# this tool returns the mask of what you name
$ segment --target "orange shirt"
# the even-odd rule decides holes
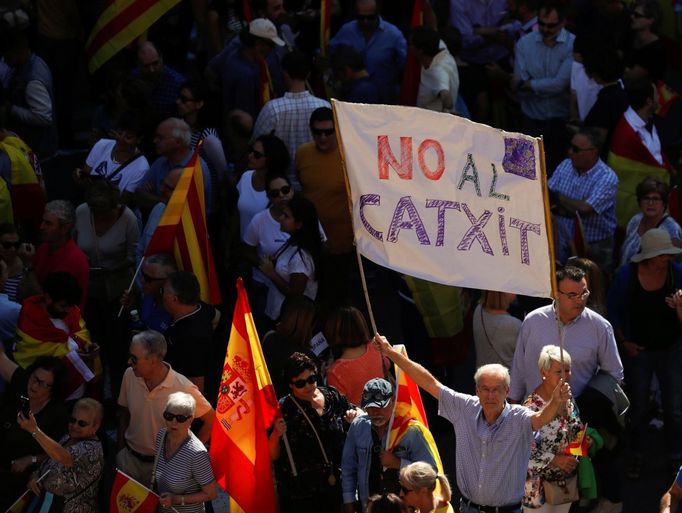
[[[349,401],[360,406],[364,386],[371,378],[384,378],[384,363],[381,353],[371,344],[366,344],[367,349],[364,355],[352,359],[340,358],[334,361],[327,371],[327,378],[328,384],[334,387],[347,397]]]

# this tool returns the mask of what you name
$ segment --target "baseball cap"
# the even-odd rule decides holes
[[[263,18],[256,18],[249,23],[249,33],[260,38],[261,38],[270,40],[278,46],[284,46],[285,42],[280,38],[278,36],[276,27],[270,20]]]
[[[368,381],[365,385],[363,391],[361,403],[362,408],[372,407],[381,408],[385,407],[390,401],[393,395],[393,387],[387,380],[380,378],[375,378]]]

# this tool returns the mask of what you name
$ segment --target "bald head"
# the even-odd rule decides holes
[[[161,55],[153,43],[148,40],[140,45],[137,55],[138,64],[142,73],[142,75],[146,77],[158,75],[163,67],[163,63]]]

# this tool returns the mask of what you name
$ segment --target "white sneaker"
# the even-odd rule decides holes
[[[623,503],[621,502],[614,503],[604,498],[600,498],[598,503],[596,507],[591,510],[590,513],[622,513],[623,507]]]

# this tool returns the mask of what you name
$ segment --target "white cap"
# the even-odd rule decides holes
[[[263,18],[255,18],[249,24],[249,33],[260,38],[261,38],[270,40],[278,46],[284,46],[285,42],[280,38],[278,36],[276,27],[270,20]]]

